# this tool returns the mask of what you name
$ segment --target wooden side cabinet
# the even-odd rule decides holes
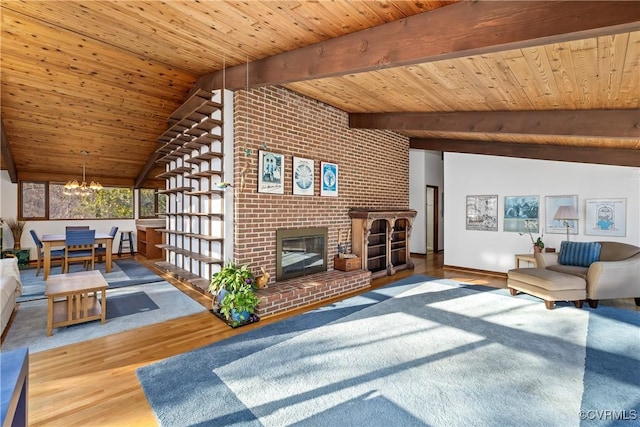
[[[413,221],[416,215],[416,210],[374,209],[352,209],[349,213],[352,220],[352,252],[362,259],[362,269],[371,271],[373,277],[395,274],[398,270],[414,268],[410,256],[410,236]]]
[[[163,243],[163,238],[161,232],[159,231],[159,227],[137,226],[137,252],[149,259],[155,259],[163,257],[162,249],[156,246]]]

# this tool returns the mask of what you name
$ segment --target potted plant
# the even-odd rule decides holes
[[[214,305],[213,309],[214,313],[219,313],[224,320],[233,327],[239,326],[240,324],[251,321],[251,317],[255,312],[260,300],[254,292],[256,288],[254,275],[249,269],[248,265],[244,265],[239,267],[228,261],[219,272],[213,274],[209,287],[209,291],[214,296]]]
[[[542,234],[535,239],[531,232],[531,229],[537,229],[537,221],[525,221],[524,226],[528,230],[528,234],[532,243],[533,247],[534,253],[541,253],[545,246],[542,238],[545,234]],[[518,234],[523,235],[523,232]]]
[[[6,220],[6,224],[10,229],[12,233],[14,241],[14,250],[20,250],[21,246],[20,242],[21,240],[21,236],[24,230],[26,223],[25,221],[20,221],[16,219],[11,218]]]
[[[241,285],[235,293],[227,292],[220,304],[220,312],[228,322],[230,322],[233,327],[240,325],[241,323],[250,321],[251,317],[254,313],[257,306],[260,302],[260,300],[253,291],[252,285]]]
[[[534,252],[542,252],[542,251],[544,248],[544,242],[542,241],[542,237],[538,237],[534,243]]]

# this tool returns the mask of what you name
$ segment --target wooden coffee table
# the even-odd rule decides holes
[[[47,336],[51,336],[54,328],[76,324],[100,319],[103,325],[106,319],[106,291],[108,284],[100,272],[96,270],[88,271],[48,276],[50,277],[46,280],[45,293],[48,299]],[[101,292],[101,303],[98,299],[98,292]]]

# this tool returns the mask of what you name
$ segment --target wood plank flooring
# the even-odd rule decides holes
[[[156,426],[156,421],[135,373],[137,368],[171,356],[186,352],[269,323],[298,314],[304,310],[295,310],[281,315],[263,319],[258,323],[234,331],[210,313],[205,312],[126,332],[30,355],[28,414],[30,426]],[[506,288],[505,277],[442,269],[443,254],[430,254],[421,257],[414,257],[415,269],[400,272],[391,277],[380,278],[373,281],[372,287],[380,287],[398,279],[416,274],[423,274],[435,277],[454,279],[474,284]],[[208,308],[211,303],[210,298],[166,276],[167,280]],[[633,300],[616,303],[626,308],[636,309]],[[139,256],[135,257],[148,267],[155,270],[153,263]],[[305,309],[315,308],[318,304]]]

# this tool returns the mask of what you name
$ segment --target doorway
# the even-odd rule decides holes
[[[437,186],[426,185],[426,247],[427,253],[439,251],[438,241],[439,241],[438,231],[439,227],[438,215],[439,209],[439,190]]]

